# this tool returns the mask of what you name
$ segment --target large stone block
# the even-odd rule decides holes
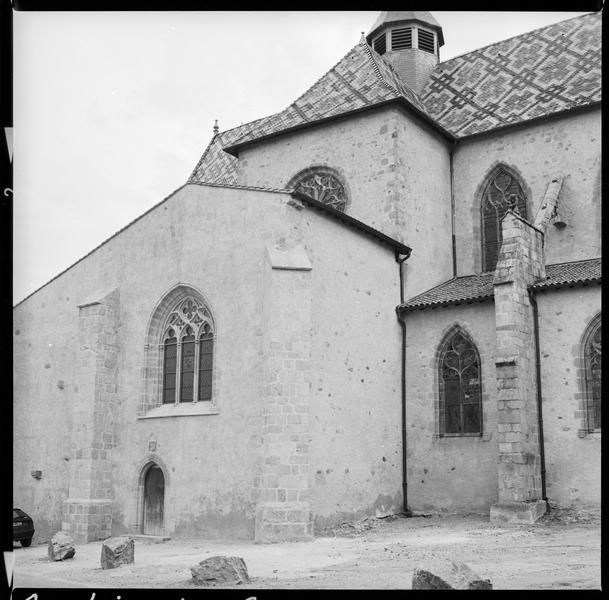
[[[225,584],[230,585],[245,583],[249,582],[249,577],[246,565],[243,559],[239,557],[227,556],[213,556],[200,562],[191,568],[193,583],[198,586],[213,586]]]
[[[102,545],[100,562],[102,569],[108,569],[115,568],[123,564],[130,564],[134,562],[134,541],[131,537],[123,536],[106,540]]]
[[[48,547],[48,556],[50,560],[56,561],[60,561],[74,557],[75,551],[74,540],[67,532],[61,531],[53,536],[49,542]]]

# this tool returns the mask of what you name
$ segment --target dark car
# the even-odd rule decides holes
[[[13,508],[13,541],[19,541],[23,547],[30,547],[34,533],[34,527],[32,518],[19,508]]]

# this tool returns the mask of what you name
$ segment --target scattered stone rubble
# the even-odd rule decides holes
[[[451,562],[451,568],[443,567],[434,569],[435,573],[422,569],[415,569],[413,574],[412,585],[412,590],[419,589],[429,590],[438,589],[457,589],[464,590],[487,589],[492,589],[492,582],[488,579],[483,579],[464,563],[458,562]]]

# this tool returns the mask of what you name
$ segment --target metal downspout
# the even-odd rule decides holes
[[[453,278],[457,278],[456,240],[455,225],[455,208],[454,185],[454,174],[453,155],[457,145],[457,141],[454,140],[449,154],[450,170],[450,189],[451,211],[451,229],[452,251]]]
[[[541,370],[539,328],[538,306],[532,290],[529,288],[528,293],[533,312],[534,337],[535,343],[536,373],[537,402],[538,422],[538,433],[540,448],[540,461],[542,497],[546,504],[548,512],[550,507],[547,499],[546,490],[546,476],[545,453],[543,424],[542,403]]]
[[[396,314],[402,330],[402,349],[401,372],[401,386],[402,432],[402,479],[403,501],[403,512],[410,517],[410,512],[408,508],[407,483],[407,465],[406,426],[406,329],[405,318],[401,312],[400,307],[404,302],[404,283],[403,264],[410,256],[410,252],[406,255],[401,255],[396,252],[395,258],[399,266],[400,296],[400,305],[396,309]]]

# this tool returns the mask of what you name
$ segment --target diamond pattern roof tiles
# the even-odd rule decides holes
[[[601,13],[569,19],[486,47],[440,63],[433,72],[420,97],[429,115],[454,136],[462,137],[601,101]]]
[[[395,99],[404,99],[423,113],[426,108],[416,95],[398,76],[390,65],[364,42],[360,42],[353,48],[328,72],[291,105],[283,111],[222,133],[214,137],[188,181],[223,182],[236,181],[236,159],[222,150],[310,123]]]
[[[295,102],[283,111],[221,133],[215,136],[191,175],[188,182],[236,183],[237,160],[228,153],[236,146],[321,120],[393,100],[404,101],[451,136],[457,139],[559,112],[601,102],[601,14],[597,13],[574,18],[503,41],[438,64],[420,97],[402,80],[391,65],[362,40]]]
[[[480,301],[493,298],[493,281],[494,273],[488,273],[456,277],[412,298],[399,307],[406,311]],[[530,287],[533,289],[539,289],[557,287],[563,287],[601,280],[601,258],[597,258],[565,263],[560,263],[546,266],[546,278],[537,282]]]

